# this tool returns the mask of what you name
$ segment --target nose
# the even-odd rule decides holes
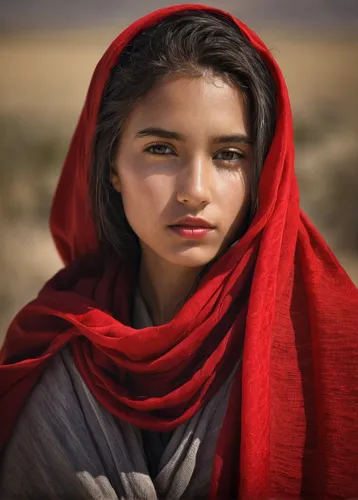
[[[212,198],[211,189],[211,169],[208,161],[204,158],[199,157],[189,161],[181,171],[178,179],[177,194],[177,200],[181,203],[189,206],[193,208],[201,208],[209,204]]]

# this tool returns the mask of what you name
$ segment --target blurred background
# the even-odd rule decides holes
[[[51,200],[68,145],[81,109],[94,67],[113,38],[135,18],[152,10],[172,3],[152,0],[20,0],[0,0],[0,223],[1,231],[0,260],[0,342],[10,320],[20,307],[33,298],[42,286],[61,266],[48,230],[48,219]],[[358,0],[220,0],[206,3],[228,10],[255,29],[270,48],[281,66],[291,95],[295,126],[296,170],[300,185],[302,206],[323,234],[354,281],[358,284]]]

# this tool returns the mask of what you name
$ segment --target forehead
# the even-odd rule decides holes
[[[161,81],[145,96],[135,105],[128,119],[126,128],[135,134],[139,127],[159,126],[185,134],[186,130],[190,134],[194,131],[199,132],[228,133],[233,131],[248,133],[247,112],[246,100],[242,92],[236,87],[220,77],[209,75],[194,77],[179,75],[165,78]]]

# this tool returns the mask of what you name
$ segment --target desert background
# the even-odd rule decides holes
[[[95,65],[116,35],[135,18],[171,2],[133,1],[129,4],[119,1],[72,0],[59,2],[38,0],[2,0],[0,8],[0,163],[0,343],[13,316],[23,305],[36,296],[40,288],[61,266],[48,230],[48,219],[51,200],[70,139],[75,127]],[[358,284],[358,2],[354,0],[305,0],[297,1],[269,0],[228,1],[207,3],[229,10],[255,29],[273,52],[286,78],[291,98],[295,124],[296,169],[301,191],[301,204],[327,240],[352,279]]]

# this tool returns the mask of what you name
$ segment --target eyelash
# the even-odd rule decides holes
[[[147,147],[144,151],[154,155],[160,156],[164,156],[167,154],[163,153],[155,153],[153,150],[153,148],[165,148],[173,151],[173,149],[169,146],[165,144],[157,143],[159,144],[153,144]]]
[[[144,151],[155,156],[167,156],[170,154],[176,154],[174,153],[173,153],[173,149],[168,145],[159,143],[157,144],[153,144],[144,149]],[[223,154],[230,153],[234,155],[236,154],[238,156],[237,158],[228,160],[229,159],[224,159],[218,160],[224,163],[232,163],[236,161],[239,161],[245,158],[244,154],[240,152],[228,149],[226,150],[222,150],[216,153],[216,155],[219,154]],[[164,148],[167,150],[171,150],[172,152],[170,153],[160,152],[162,153],[154,152],[153,149],[155,148]]]

